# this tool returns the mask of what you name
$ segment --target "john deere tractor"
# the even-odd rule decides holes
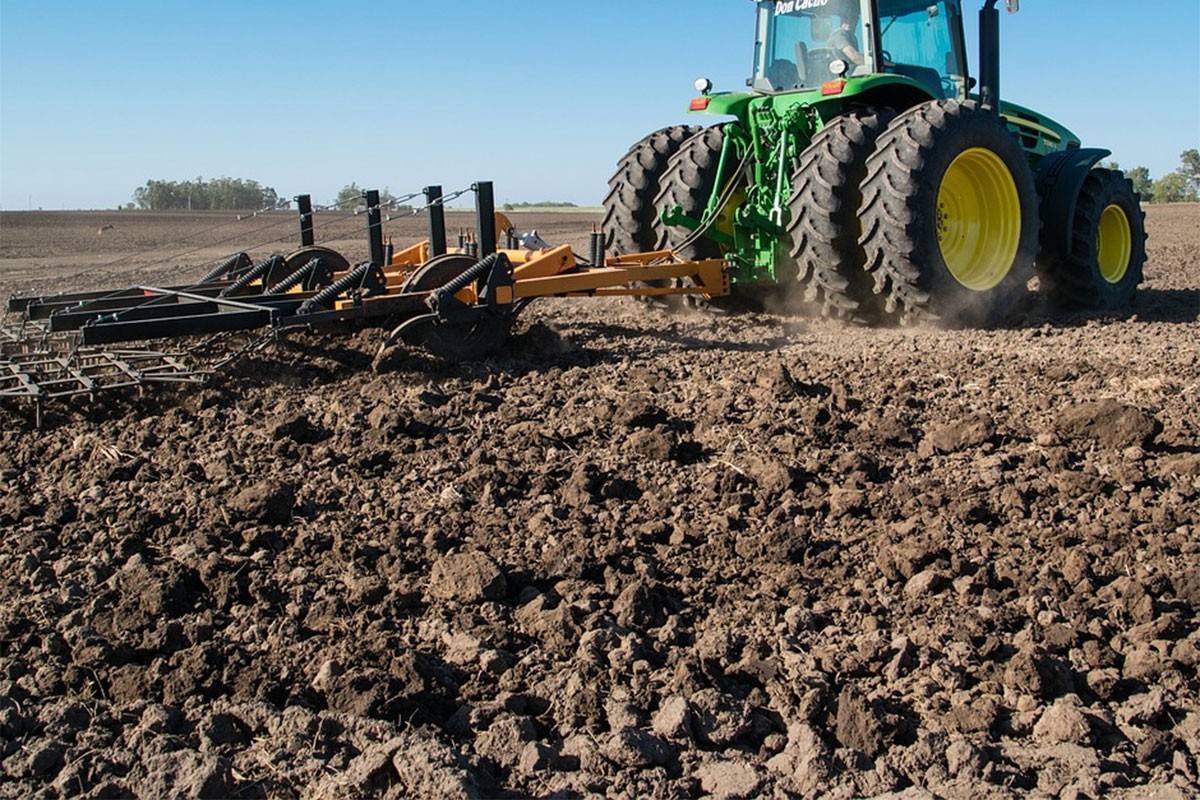
[[[768,0],[756,3],[754,69],[746,92],[714,93],[708,79],[699,79],[690,114],[733,118],[710,126],[677,126],[655,132],[636,143],[620,161],[605,202],[608,248],[619,253],[673,248],[682,258],[726,258],[735,289],[796,286],[826,315],[867,323],[939,321],[953,325],[993,325],[1014,312],[1035,273],[1054,301],[1074,308],[1113,309],[1130,303],[1143,276],[1145,232],[1139,197],[1121,172],[1096,166],[1110,151],[1081,148],[1079,137],[1045,115],[1000,99],[998,0],[987,0],[981,10],[978,78],[969,72],[961,0]]]

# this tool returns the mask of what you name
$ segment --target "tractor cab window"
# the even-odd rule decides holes
[[[869,44],[862,25],[859,0],[770,0],[758,3],[755,68],[750,84],[755,90],[765,92],[782,92],[818,86],[843,75],[851,75],[868,70],[867,59]]]
[[[962,42],[956,32],[962,30],[960,3],[944,1],[931,4],[926,0],[880,0],[879,5],[883,71],[907,76],[921,83],[936,97],[966,97],[966,65]]]

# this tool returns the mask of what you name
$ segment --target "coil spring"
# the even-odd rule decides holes
[[[265,275],[279,264],[283,263],[284,259],[281,255],[275,255],[270,258],[254,266],[232,284],[221,291],[218,297],[227,297],[247,287],[254,281]]]
[[[219,264],[203,277],[199,280],[197,285],[201,285],[211,283],[224,276],[228,273],[238,268],[248,266],[252,263],[250,258],[245,252],[240,252],[231,256]]]
[[[593,231],[590,236],[590,262],[593,267],[603,267],[605,263],[605,233]]]
[[[479,278],[488,273],[496,264],[499,258],[499,254],[492,254],[477,263],[436,290],[434,295],[440,297],[446,297],[455,295],[460,291],[473,283]]]
[[[316,257],[268,289],[264,294],[271,295],[284,294],[290,289],[298,285],[323,265],[323,259]]]
[[[318,310],[331,308],[335,300],[345,292],[358,286],[363,283],[372,270],[376,268],[372,262],[364,262],[330,285],[320,291],[301,306],[298,310],[298,314],[312,313]]]

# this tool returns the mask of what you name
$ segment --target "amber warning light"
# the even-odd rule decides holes
[[[702,111],[707,109],[711,101],[711,97],[699,97],[691,100],[690,105],[690,110],[695,111]]]

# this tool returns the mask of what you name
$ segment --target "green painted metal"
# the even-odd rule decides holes
[[[722,124],[725,136],[718,168],[719,180],[700,219],[686,217],[680,207],[662,210],[663,223],[682,226],[694,231],[705,226],[705,236],[719,244],[732,264],[732,281],[739,284],[773,284],[790,277],[784,274],[789,266],[787,236],[792,173],[801,153],[824,125],[844,112],[848,104],[873,104],[896,96],[906,105],[931,97],[924,87],[904,75],[876,74],[845,79],[837,93],[824,94],[821,87],[777,94],[745,93],[718,93],[710,96],[707,109],[690,113],[735,118]],[[720,199],[728,188],[729,179],[743,182],[732,214],[715,221],[711,219],[720,212]],[[746,169],[735,174],[733,168],[745,161]]]
[[[694,105],[694,114],[723,117],[724,148],[718,160],[718,179],[702,213],[684,226],[717,242],[731,263],[734,283],[774,283],[790,278],[794,267],[788,255],[791,193],[796,165],[818,131],[852,107],[877,106],[902,110],[927,100],[966,93],[966,69],[959,0],[935,0],[929,5],[907,0],[853,0],[835,5],[824,2],[771,3],[757,2],[754,74],[746,85],[754,87],[751,92],[714,94]],[[848,75],[843,81],[834,75],[857,68],[848,62],[837,68],[831,14],[837,14],[859,54],[868,74]],[[861,18],[871,23],[854,28],[844,22],[849,4],[858,7]],[[682,209],[668,209],[664,215],[665,221],[681,222]],[[888,45],[902,58],[892,63]],[[886,32],[899,32],[889,42]]]
[[[737,284],[773,284],[791,277],[787,227],[790,221],[789,204],[793,173],[800,156],[823,126],[855,106],[889,107],[898,111],[944,96],[947,88],[900,73],[896,70],[853,77],[819,86],[774,93],[760,91],[710,94],[705,109],[692,109],[689,114],[732,118],[721,123],[725,136],[718,169],[718,180],[700,219],[687,217],[681,208],[663,209],[662,221],[694,231],[704,228],[704,235],[719,245],[730,262],[732,281]],[[1079,146],[1079,137],[1055,121],[1025,107],[1002,101],[1000,111],[1034,165],[1051,153]],[[730,192],[729,180],[740,182],[727,209],[720,208],[722,198]],[[958,24],[962,18],[958,3],[950,2],[946,9]],[[962,47],[961,27],[951,33]],[[965,84],[958,84],[958,97],[965,94]]]
[[[1058,151],[1079,147],[1082,142],[1077,135],[1059,123],[1029,108],[1002,100],[1001,105],[1001,115],[1016,135],[1023,149],[1029,154],[1031,161],[1035,163],[1045,156]]]
[[[872,75],[847,79],[839,95],[822,95],[820,88],[781,94],[732,93],[713,95],[707,110],[691,113],[735,117],[723,125],[725,137],[717,174],[722,176],[709,199],[702,219],[687,217],[680,208],[664,209],[663,222],[697,230],[722,210],[718,206],[731,178],[746,181],[732,216],[732,230],[715,222],[707,227],[705,236],[718,244],[732,264],[732,282],[743,285],[776,283],[790,278],[786,227],[790,220],[788,208],[793,167],[815,133],[852,104],[890,105],[899,109],[930,98],[915,81],[896,75]],[[1025,107],[1005,101],[1001,112],[1034,164],[1050,153],[1079,145],[1079,138],[1064,126]],[[750,180],[730,172],[745,159]]]
[[[873,74],[846,78],[844,89],[836,95],[823,95],[821,86],[779,94],[745,93],[715,93],[709,96],[709,106],[703,110],[690,110],[689,115],[733,116],[743,121],[753,109],[768,105],[779,115],[796,106],[818,108],[825,120],[840,114],[848,101],[860,100],[864,97],[906,95],[917,93],[924,99],[933,99],[932,95],[924,85],[909,77],[895,74]]]

